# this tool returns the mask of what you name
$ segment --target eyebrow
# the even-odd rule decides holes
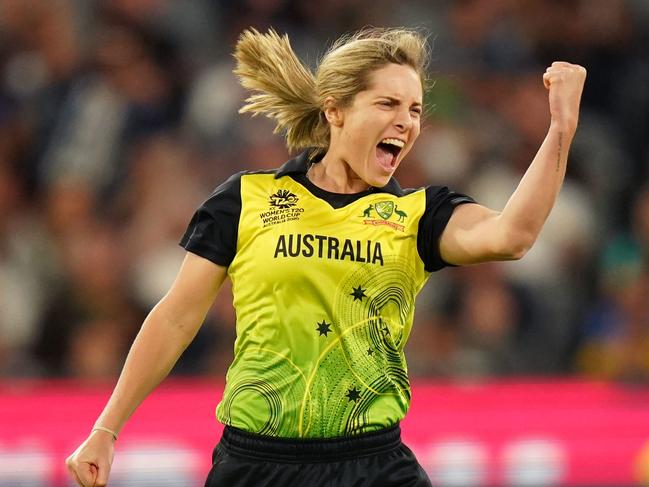
[[[389,100],[393,102],[401,103],[402,101],[401,99],[388,95],[379,95],[379,98],[384,98]],[[413,105],[418,106],[423,106],[422,102],[415,101],[414,103],[413,101]]]

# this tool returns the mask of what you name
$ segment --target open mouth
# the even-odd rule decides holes
[[[401,140],[393,138],[386,138],[379,142],[377,145],[376,153],[379,164],[386,169],[395,169],[397,160],[399,154],[405,145],[405,143]]]

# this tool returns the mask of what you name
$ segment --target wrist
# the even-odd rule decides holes
[[[552,119],[550,124],[549,133],[561,133],[565,139],[567,137],[571,140],[576,132],[577,126],[576,120],[574,123],[572,122],[559,121]]]
[[[108,435],[112,437],[113,441],[117,441],[118,437],[118,433],[115,431],[109,428],[103,426],[97,425],[96,425],[91,429],[91,434],[97,432],[101,433],[102,434]]]

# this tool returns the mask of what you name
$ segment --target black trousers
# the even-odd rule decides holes
[[[213,452],[213,465],[204,487],[273,487],[277,486],[306,487],[431,487],[430,481],[410,449],[401,442],[400,429],[398,425],[385,430],[351,437],[317,440],[298,440],[266,437],[245,432],[226,426],[222,438]]]

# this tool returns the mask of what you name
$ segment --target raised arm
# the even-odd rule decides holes
[[[477,204],[465,204],[456,208],[440,239],[440,254],[447,263],[459,265],[498,260],[512,260],[521,258],[534,243],[554,204],[565,175],[569,148],[577,127],[580,100],[587,72],[583,67],[565,62],[554,62],[543,75],[543,81],[549,92],[549,102],[551,119],[548,133],[531,164],[502,212],[495,211]]]
[[[176,279],[169,291],[147,316],[130,350],[116,386],[107,404],[94,425],[117,433],[148,394],[166,377],[182,353],[196,335],[226,275],[226,269],[192,253],[187,253]],[[69,471],[80,486],[106,486],[113,457],[113,445],[115,438],[107,430],[93,429],[89,436],[66,461]]]

